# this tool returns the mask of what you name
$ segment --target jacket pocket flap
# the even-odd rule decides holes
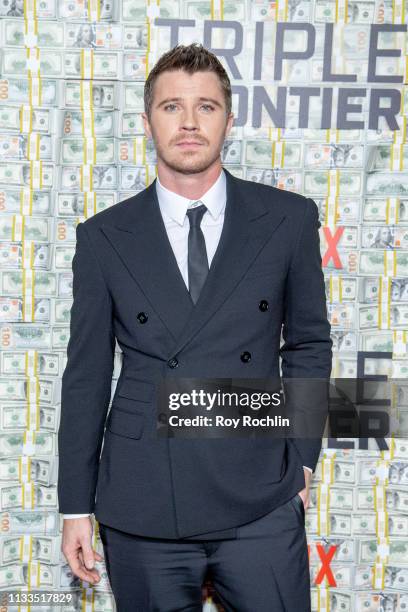
[[[110,412],[107,428],[113,433],[127,437],[137,439],[141,437],[144,427],[144,415],[136,413],[135,414],[114,408],[112,408]]]
[[[140,379],[132,377],[126,374],[121,382],[117,395],[131,399],[146,402],[150,402],[152,399],[155,386],[153,383]]]

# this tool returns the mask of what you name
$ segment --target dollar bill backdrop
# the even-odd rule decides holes
[[[218,55],[232,80],[235,125],[222,151],[223,164],[236,176],[301,193],[314,199],[320,210],[320,239],[334,349],[333,378],[374,376],[403,379],[408,378],[408,147],[407,140],[408,68],[407,30],[408,8],[404,0],[178,0],[0,0],[0,233],[1,280],[0,467],[0,590],[71,589],[74,603],[63,609],[105,612],[115,609],[104,564],[96,563],[103,577],[97,588],[76,580],[61,553],[61,527],[56,488],[61,374],[65,366],[72,295],[72,261],[77,223],[145,188],[156,176],[155,148],[144,137],[141,118],[144,81],[159,56],[177,43],[201,42]],[[311,505],[306,514],[313,610],[370,612],[408,610],[408,438],[408,382],[397,385],[392,401],[400,416],[400,436],[385,441],[325,439],[311,494]],[[203,590],[203,605],[207,611],[221,609],[209,582]],[[112,392],[121,367],[121,354],[117,346]],[[103,553],[96,523],[93,544]],[[37,610],[60,609],[50,604]]]

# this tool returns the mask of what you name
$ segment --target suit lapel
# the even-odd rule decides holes
[[[239,181],[224,168],[227,180],[227,199],[222,233],[204,285],[197,303],[193,304],[177,264],[160,211],[156,191],[155,181],[146,189],[123,205],[121,221],[112,226],[104,225],[102,229],[123,262],[173,337],[174,343],[171,354],[175,355],[193,338],[221,306],[231,293],[268,239],[286,216],[270,205],[257,198],[247,200],[241,192]]]
[[[113,226],[103,225],[101,228],[118,254],[124,264],[174,339],[178,338],[190,313],[194,306],[176,261],[160,211],[156,191],[156,180],[151,185],[134,198],[130,198],[124,205],[120,220]]]

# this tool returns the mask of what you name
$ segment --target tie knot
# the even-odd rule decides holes
[[[203,204],[202,204],[198,206],[194,206],[195,202],[187,211],[187,215],[189,218],[190,226],[195,227],[200,226],[202,218],[205,213],[207,209],[207,207]]]

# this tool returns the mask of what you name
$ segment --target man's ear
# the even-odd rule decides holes
[[[152,137],[152,133],[150,127],[150,123],[148,119],[147,115],[144,111],[141,115],[142,117],[145,134],[147,138],[151,138]]]
[[[231,112],[228,117],[226,130],[226,134],[227,136],[230,132],[233,126],[234,114]]]

